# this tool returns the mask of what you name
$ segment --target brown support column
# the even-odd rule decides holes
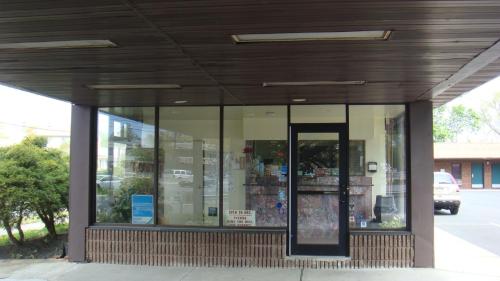
[[[415,236],[415,267],[434,267],[434,214],[433,191],[433,162],[432,105],[431,101],[419,101],[410,104],[409,108],[410,118],[410,131],[411,195],[411,225],[412,231]]]
[[[89,215],[90,174],[91,166],[92,128],[93,126],[92,109],[86,106],[72,105],[71,135],[70,156],[70,180],[69,203],[69,223],[70,221],[69,233],[68,252],[69,260],[75,262],[85,262],[85,230],[89,225],[90,220]]]

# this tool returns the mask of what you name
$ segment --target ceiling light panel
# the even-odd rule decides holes
[[[362,85],[366,84],[366,81],[358,80],[355,80],[351,81],[308,81],[286,82],[265,82],[261,85],[264,87],[269,87],[290,86],[322,86],[343,85]]]
[[[232,38],[235,43],[249,43],[270,42],[305,41],[328,40],[386,40],[390,37],[391,31],[381,30],[383,31],[361,31],[339,32],[318,32],[296,33],[281,33],[259,34],[247,34],[231,35]]]
[[[9,43],[0,43],[0,50],[5,50],[12,49],[16,50],[31,49],[48,49],[71,48],[97,48],[116,47],[116,44],[108,40],[71,40],[69,41],[57,41],[35,42],[31,42]]]
[[[180,85],[176,84],[100,84],[96,85],[88,85],[87,87],[94,90],[119,90],[140,89],[180,89],[181,87]]]

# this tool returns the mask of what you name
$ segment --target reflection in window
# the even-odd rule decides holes
[[[285,227],[287,223],[287,190],[288,174],[287,157],[288,153],[287,138],[287,108],[283,106],[232,106],[224,108],[224,180],[223,184],[224,190],[224,226],[255,227]]]
[[[350,189],[349,220],[351,228],[394,229],[406,227],[406,160],[405,105],[360,105],[358,106],[349,106],[349,122],[350,152]],[[364,141],[364,153],[352,153],[354,141]],[[357,168],[352,170],[354,163],[359,163],[360,167],[364,164],[363,173]]]
[[[166,225],[182,225],[217,226],[219,213],[218,207],[219,181],[219,107],[161,107],[159,113],[160,117],[159,124],[159,179],[158,202],[158,216],[159,224]]]
[[[96,223],[125,223],[154,224],[153,195],[154,159],[154,136],[155,132],[154,121],[154,108],[144,108],[138,107],[130,108],[100,108],[98,114],[97,170],[96,177]],[[136,213],[133,217],[132,212],[133,198],[142,200],[146,202],[142,214]]]
[[[339,194],[340,150],[339,137],[338,133],[299,133],[297,141],[297,204],[297,244],[338,244],[339,234]],[[313,192],[324,191],[325,193],[315,193]]]

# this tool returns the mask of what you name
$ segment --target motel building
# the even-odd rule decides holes
[[[100,0],[51,2],[42,0],[3,3],[0,48],[0,83],[72,103],[69,261],[82,262],[175,266],[310,268],[434,267],[432,109],[497,76],[500,70],[499,26],[500,4],[489,1],[349,1],[345,2],[277,1],[132,1]]]

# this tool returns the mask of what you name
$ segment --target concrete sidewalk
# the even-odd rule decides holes
[[[244,268],[246,269],[212,268],[190,268],[134,266],[93,264],[82,264],[70,263],[63,260],[47,260],[37,261],[27,260],[23,261],[15,260],[0,261],[0,279],[4,281],[57,281],[61,280],[76,281],[106,281],[117,280],[124,281],[141,280],[154,281],[158,280],[167,281],[184,281],[197,280],[216,281],[257,280],[261,281],[308,280],[312,281],[333,280],[353,281],[361,280],[384,281],[388,280],[397,281],[448,280],[459,281],[482,280],[480,281],[500,280],[500,276],[494,274],[468,273],[447,270],[431,269],[406,269],[362,270],[299,270]]]

